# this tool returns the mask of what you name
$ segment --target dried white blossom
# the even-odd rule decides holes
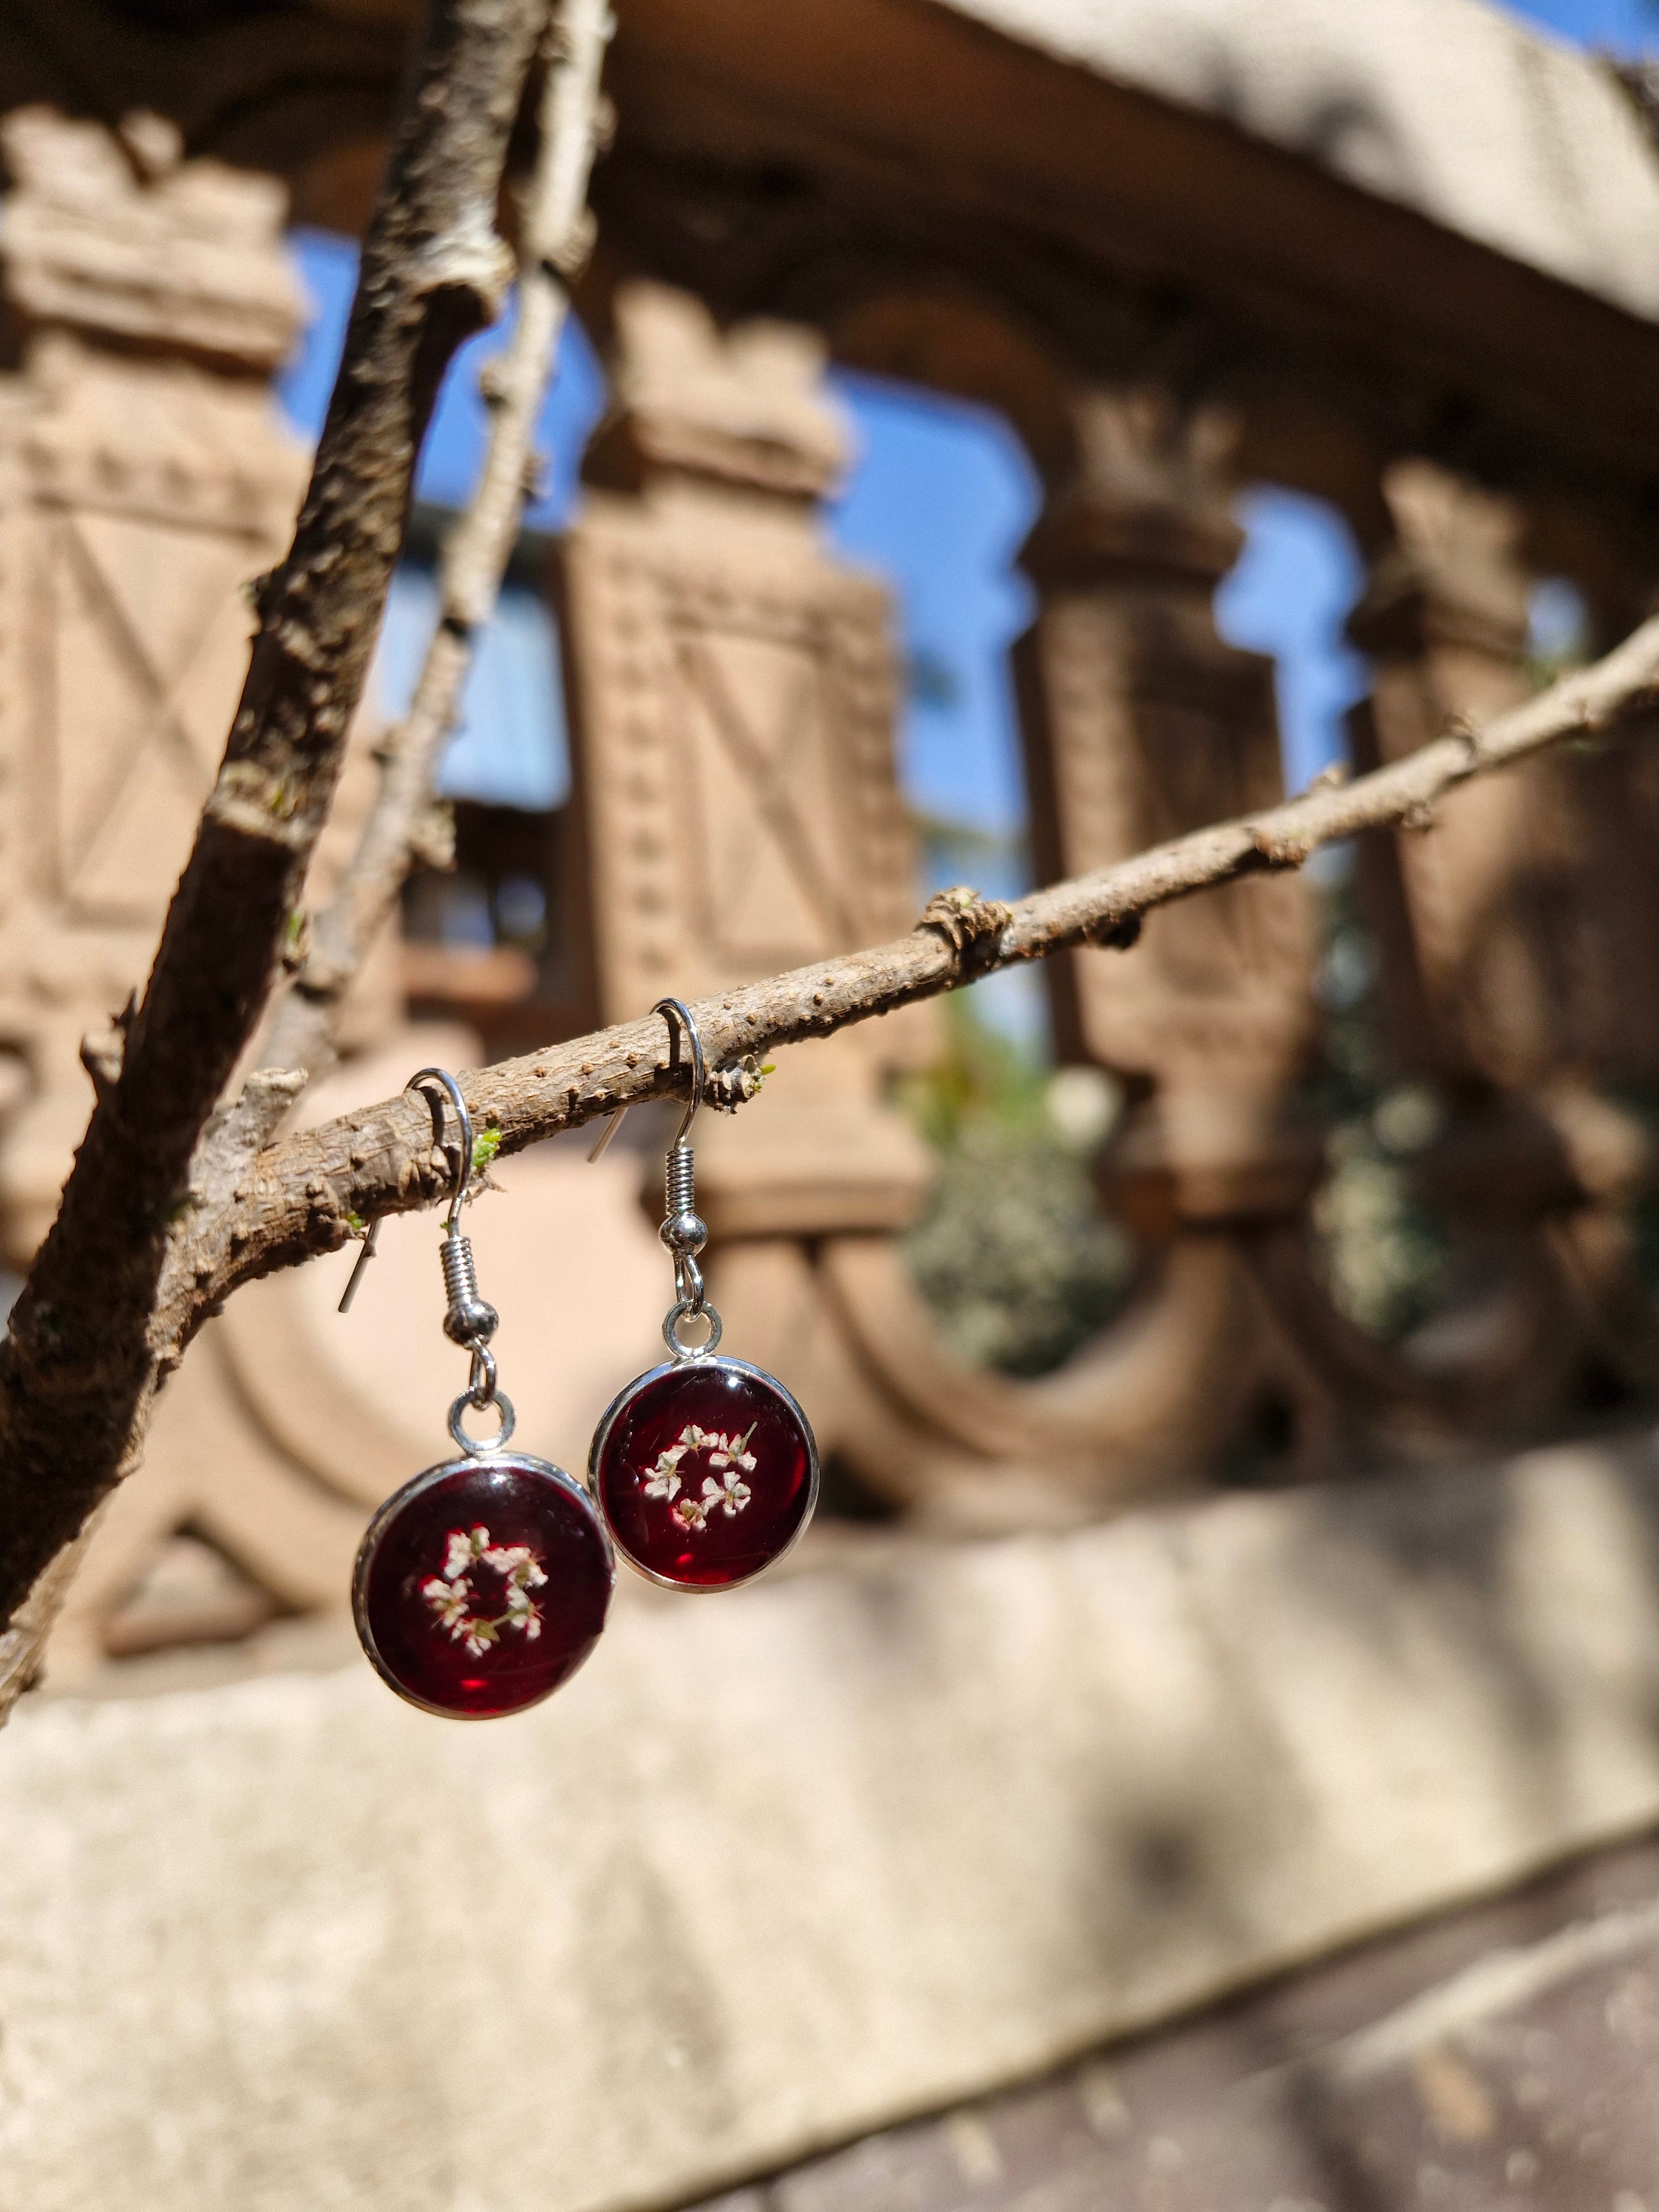
[[[654,1468],[641,1473],[645,1495],[672,1501],[672,1517],[690,1532],[705,1528],[708,1514],[718,1509],[732,1518],[749,1504],[752,1493],[742,1477],[756,1469],[757,1457],[748,1448],[755,1428],[740,1436],[706,1431],[696,1423],[687,1423],[675,1443],[659,1450]],[[701,1503],[690,1497],[678,1498],[683,1484],[678,1466],[688,1452],[704,1451],[709,1468],[721,1472],[704,1477]]]
[[[729,1467],[719,1479],[712,1475],[704,1480],[702,1496],[706,1510],[711,1511],[719,1506],[729,1518],[741,1511],[750,1500],[751,1493],[736,1467]],[[751,1458],[747,1464],[753,1465]]]
[[[672,1500],[681,1488],[681,1479],[678,1473],[678,1463],[690,1446],[687,1441],[683,1440],[659,1451],[654,1468],[641,1475],[646,1496],[664,1498]]]
[[[753,1432],[753,1426],[743,1437],[719,1436],[708,1440],[716,1447],[709,1453],[710,1468],[719,1468],[731,1464],[746,1473],[753,1470],[757,1463],[755,1455],[746,1449]]]
[[[542,1614],[528,1592],[545,1583],[547,1576],[528,1546],[491,1547],[488,1528],[477,1525],[470,1531],[450,1531],[447,1541],[444,1577],[432,1577],[421,1585],[421,1594],[436,1617],[436,1624],[477,1657],[497,1643],[502,1628],[513,1628],[530,1642],[539,1638]],[[469,1573],[480,1565],[493,1570],[503,1579],[505,1611],[491,1620],[469,1611],[473,1592]]]

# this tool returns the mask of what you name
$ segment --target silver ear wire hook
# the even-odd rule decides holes
[[[456,1079],[447,1070],[427,1066],[410,1078],[404,1087],[406,1091],[429,1079],[442,1086],[455,1112],[460,1128],[460,1147],[458,1155],[451,1146],[439,1141],[447,1158],[452,1160],[454,1186],[446,1226],[446,1240],[458,1237],[461,1209],[470,1189],[474,1149],[474,1135],[470,1114]],[[375,1256],[381,1218],[378,1216],[371,1222],[337,1310],[342,1315],[349,1311],[369,1261]]]
[[[456,1078],[447,1070],[434,1066],[422,1068],[410,1079],[404,1088],[407,1091],[428,1079],[436,1082],[446,1091],[459,1125],[460,1147],[454,1175],[454,1186],[447,1224],[447,1235],[458,1235],[461,1212],[470,1189],[475,1146],[472,1121]],[[447,1155],[452,1148],[441,1141],[441,1147]]]
[[[675,1141],[676,1147],[685,1143],[698,1109],[703,1102],[706,1084],[706,1064],[701,1039],[694,1019],[684,1001],[669,997],[657,1002],[652,1012],[677,1017],[692,1052],[692,1078],[690,1102]],[[619,1129],[629,1108],[626,1102],[616,1108],[587,1156],[589,1164],[600,1159]],[[671,1048],[679,1041],[671,1024]]]
[[[451,1406],[448,1427],[458,1446],[471,1457],[485,1456],[505,1447],[514,1430],[515,1416],[510,1400],[499,1389],[496,1363],[488,1346],[499,1325],[498,1313],[480,1294],[471,1241],[459,1226],[473,1172],[475,1142],[472,1121],[457,1079],[446,1069],[428,1066],[408,1079],[405,1091],[428,1082],[436,1084],[446,1095],[459,1124],[459,1145],[445,1142],[441,1117],[438,1123],[438,1142],[453,1171],[453,1188],[441,1253],[447,1307],[443,1326],[447,1337],[471,1354],[469,1387]],[[374,1256],[380,1217],[376,1217],[366,1237],[337,1310],[349,1310],[368,1261]],[[480,1411],[494,1406],[500,1423],[496,1436],[486,1441],[473,1440],[465,1432],[462,1418],[469,1407]]]
[[[672,998],[659,1001],[653,1010],[674,1019],[689,1046],[691,1061],[689,1099],[685,1112],[665,1163],[665,1216],[659,1236],[674,1260],[676,1303],[665,1326],[665,1339],[677,1358],[708,1355],[720,1340],[720,1317],[708,1304],[698,1257],[708,1240],[708,1229],[696,1210],[694,1152],[689,1138],[706,1089],[706,1065],[701,1038],[694,1018],[685,1003]],[[687,1316],[706,1320],[710,1334],[702,1346],[687,1347],[677,1334],[679,1322]]]
[[[703,1102],[706,1084],[706,1063],[700,1035],[691,1012],[683,1001],[674,998],[665,998],[657,1003],[652,1011],[666,1016],[671,1012],[677,1018],[690,1048],[692,1061],[690,1093],[686,1110],[674,1142],[676,1148],[686,1144],[697,1112]]]

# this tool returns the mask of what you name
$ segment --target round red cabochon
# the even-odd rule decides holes
[[[738,1360],[713,1358],[659,1366],[629,1387],[610,1409],[595,1436],[589,1475],[613,1538],[629,1561],[652,1577],[674,1587],[698,1590],[729,1588],[757,1576],[784,1553],[804,1528],[815,1501],[817,1474],[816,1449],[809,1425],[795,1400],[775,1379]]]
[[[363,1540],[354,1582],[355,1616],[366,1650],[386,1681],[406,1698],[435,1712],[465,1717],[490,1717],[524,1710],[558,1688],[585,1660],[603,1628],[614,1582],[614,1567],[604,1528],[586,1493],[564,1472],[532,1457],[505,1453],[450,1462],[415,1478],[383,1505]]]

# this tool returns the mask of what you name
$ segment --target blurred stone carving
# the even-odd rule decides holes
[[[5,859],[0,929],[0,1038],[28,1072],[30,1091],[0,1130],[0,1231],[12,1264],[24,1262],[48,1223],[90,1099],[78,1041],[137,988],[216,768],[245,669],[252,617],[245,587],[285,546],[306,472],[305,454],[276,418],[267,378],[297,333],[302,301],[280,245],[284,194],[274,180],[179,160],[177,135],[156,118],[133,118],[121,136],[30,109],[7,118],[0,141],[15,181],[0,238],[0,287],[21,340],[18,368],[0,378],[0,574],[9,609],[0,710],[0,831]],[[351,775],[319,873],[337,866],[365,798],[363,763]],[[388,1009],[383,979],[359,1003],[358,1033],[384,1023]]]
[[[635,287],[617,300],[617,410],[595,438],[585,471],[592,491],[562,550],[581,812],[593,905],[592,1000],[596,1021],[633,1016],[670,988],[690,997],[902,932],[914,921],[913,848],[890,756],[895,686],[887,594],[879,584],[827,555],[814,510],[847,459],[846,430],[821,389],[822,348],[808,332],[763,325],[720,338],[698,303],[659,287]]]
[[[913,841],[897,789],[892,749],[896,684],[887,595],[881,585],[829,556],[815,510],[846,460],[846,430],[822,388],[823,348],[811,334],[775,324],[720,335],[699,303],[659,287],[632,287],[617,300],[616,410],[589,450],[590,496],[561,548],[566,659],[585,906],[568,930],[587,957],[577,994],[583,1027],[635,1017],[666,994],[694,998],[905,932],[917,909]],[[918,1210],[929,1169],[920,1143],[878,1097],[882,1072],[927,1054],[933,1015],[922,1009],[815,1047],[796,1082],[781,1081],[744,1111],[740,1128],[705,1124],[700,1133],[700,1202],[717,1238],[904,1226]]]
[[[1470,1418],[1520,1425],[1565,1409],[1588,1352],[1637,1384],[1659,1380],[1659,1324],[1632,1278],[1619,1216],[1623,1201],[1652,1171],[1651,1146],[1637,1121],[1596,1091],[1607,1079],[1653,1079],[1659,1034],[1653,948],[1659,937],[1659,901],[1650,858],[1659,817],[1651,744],[1634,741],[1547,757],[1455,792],[1419,835],[1365,844],[1362,878],[1382,957],[1382,979],[1392,1055],[1401,1068],[1438,1081],[1454,1107],[1442,1134],[1420,1163],[1419,1182],[1452,1220],[1487,1288],[1422,1341],[1425,1356],[1455,1364]],[[1352,718],[1358,765],[1396,760],[1462,720],[1476,722],[1528,697],[1536,680],[1526,660],[1531,574],[1524,557],[1525,507],[1424,460],[1395,463],[1382,477],[1395,536],[1379,555],[1349,632],[1374,662],[1373,696]]]
[[[91,1099],[79,1046],[139,988],[236,708],[252,621],[246,586],[285,549],[307,472],[306,454],[277,417],[268,380],[296,335],[304,303],[281,244],[285,192],[274,180],[181,159],[177,131],[155,117],[132,117],[118,135],[36,108],[6,118],[0,139],[13,183],[0,235],[0,285],[19,345],[0,387],[0,1229],[7,1261],[22,1267],[49,1223]],[[215,1326],[166,1395],[142,1473],[114,1498],[90,1550],[52,1656],[60,1680],[112,1649],[240,1632],[272,1612],[342,1600],[362,1504],[330,1493],[262,1423],[238,1378],[233,1334]],[[359,745],[317,872],[326,881],[356,839],[373,770]],[[395,1012],[384,960],[353,1002],[346,1042],[358,1045],[385,1031]],[[282,1385],[294,1403],[315,1402],[320,1384],[303,1359],[288,1364]],[[130,1593],[149,1585],[137,1613],[119,1626]]]
[[[1509,1085],[1534,1079],[1563,1059],[1581,1057],[1585,1006],[1577,1001],[1570,975],[1573,873],[1582,863],[1582,803],[1572,769],[1547,760],[1458,793],[1441,808],[1432,832],[1389,844],[1405,896],[1378,909],[1388,946],[1387,978],[1401,1059],[1417,1070]],[[1529,577],[1519,555],[1525,516],[1516,503],[1462,482],[1425,461],[1401,462],[1385,472],[1384,489],[1397,533],[1378,558],[1349,634],[1374,662],[1374,686],[1361,750],[1389,762],[1415,750],[1461,717],[1474,722],[1518,702],[1530,690],[1525,663]]]
[[[1547,1083],[1575,1068],[1650,1080],[1659,1069],[1659,994],[1649,952],[1659,911],[1651,872],[1632,865],[1655,820],[1651,746],[1625,742],[1567,757],[1550,756],[1457,792],[1443,805],[1431,830],[1372,855],[1373,877],[1398,872],[1404,899],[1378,883],[1377,920],[1385,934],[1397,1054],[1415,1071],[1510,1087]],[[1380,555],[1349,630],[1375,666],[1373,696],[1358,729],[1363,757],[1397,760],[1461,719],[1476,721],[1528,697],[1535,682],[1527,659],[1528,596],[1534,580],[1522,556],[1526,509],[1421,460],[1389,469],[1383,485],[1397,534]]]
[[[1037,873],[1045,881],[1098,869],[1175,836],[1277,802],[1283,795],[1271,662],[1224,643],[1214,628],[1212,596],[1243,543],[1230,510],[1229,424],[1212,412],[1188,416],[1154,391],[1092,392],[1077,408],[1080,471],[1031,532],[1023,559],[1041,592],[1039,616],[1019,654]],[[1129,1139],[1140,1176],[1160,1168],[1174,1211],[1185,1219],[1294,1210],[1316,1172],[1308,1146],[1285,1128],[1284,1101],[1312,1042],[1311,936],[1306,888],[1297,877],[1261,878],[1154,914],[1132,948],[1074,953],[1052,963],[1060,1053],[1154,1085]]]
[[[1211,1455],[1256,1411],[1310,1466],[1328,1452],[1345,1386],[1376,1383],[1372,1358],[1329,1309],[1303,1258],[1302,1212],[1321,1171],[1317,1147],[1291,1115],[1290,1099],[1313,1039],[1312,939],[1306,886],[1298,877],[1261,878],[1155,914],[1131,945],[1079,951],[1049,963],[1060,1055],[1107,1067],[1129,1081],[1131,1108],[1104,1171],[1111,1200],[1143,1237],[1149,1279],[1119,1337],[1138,1327],[1146,1346],[1139,1391],[1146,1412],[1134,1442],[1144,1459],[1168,1465]],[[1204,824],[1273,805],[1283,795],[1271,663],[1224,643],[1215,629],[1212,595],[1243,542],[1231,514],[1231,424],[1215,411],[1183,412],[1167,394],[1142,388],[1088,392],[1076,405],[1079,469],[1032,531],[1023,559],[1041,594],[1037,619],[1017,651],[1039,879],[1088,872]]]

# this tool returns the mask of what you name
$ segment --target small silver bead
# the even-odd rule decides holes
[[[702,1249],[708,1240],[707,1225],[695,1212],[685,1211],[673,1214],[663,1222],[659,1231],[660,1239],[671,1252],[676,1255],[694,1255]]]
[[[495,1309],[480,1297],[464,1297],[453,1304],[443,1324],[446,1334],[455,1343],[463,1344],[486,1341],[493,1336],[498,1326],[499,1317]]]

